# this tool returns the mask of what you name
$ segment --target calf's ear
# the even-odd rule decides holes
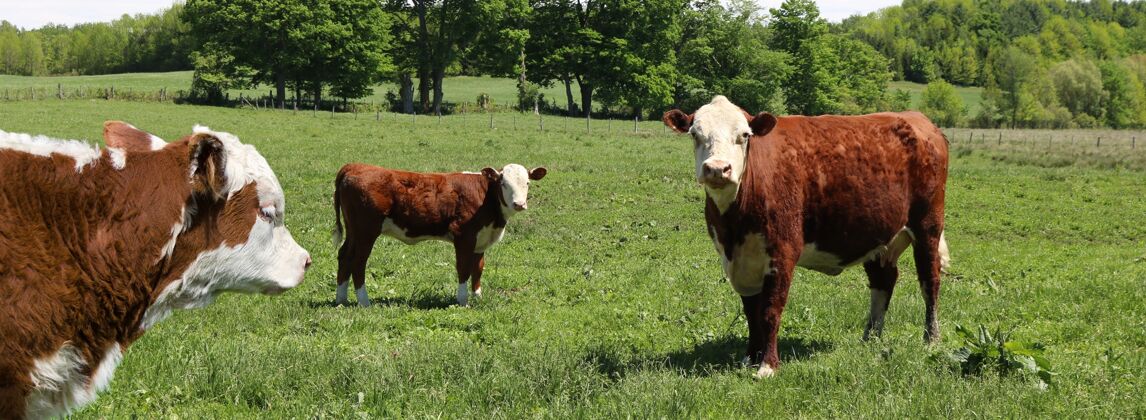
[[[107,121],[104,123],[103,134],[107,147],[119,148],[131,152],[140,152],[153,150],[153,146],[165,144],[162,140],[155,136],[139,129],[128,123],[121,121]]]
[[[206,133],[197,133],[190,137],[188,144],[190,163],[190,180],[193,194],[197,200],[203,199],[213,202],[224,199],[227,193],[225,189],[226,180],[224,168],[226,163],[226,158],[223,143],[213,135]]]
[[[684,113],[678,109],[674,109],[665,113],[662,118],[665,125],[679,133],[687,133],[691,128],[693,120],[693,116]]]
[[[776,117],[769,113],[765,112],[761,112],[748,122],[754,136],[763,136],[769,133],[774,128],[777,123]]]
[[[486,167],[481,170],[481,173],[490,180],[496,182],[500,181],[501,177],[501,173],[495,169],[490,167]]]
[[[529,172],[529,179],[534,180],[539,180],[545,177],[547,173],[546,168],[542,167],[537,167]]]

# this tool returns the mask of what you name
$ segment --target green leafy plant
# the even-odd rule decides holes
[[[979,375],[988,370],[997,371],[1001,376],[1016,373],[1028,373],[1036,375],[1040,381],[1040,386],[1050,385],[1052,377],[1057,374],[1052,372],[1049,360],[1044,356],[1045,348],[1042,344],[1035,342],[1012,340],[1010,332],[1004,332],[997,327],[992,333],[984,325],[980,325],[977,331],[972,331],[958,324],[955,331],[963,340],[963,346],[948,355],[951,360],[958,363],[964,375]]]

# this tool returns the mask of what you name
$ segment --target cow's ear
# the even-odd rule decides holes
[[[748,123],[754,136],[763,136],[769,133],[774,128],[777,123],[776,117],[769,113],[765,112],[759,113]]]
[[[687,133],[691,128],[694,116],[686,114],[678,109],[674,109],[665,113],[662,118],[665,125],[679,133]]]
[[[498,183],[501,179],[501,173],[495,169],[490,167],[486,167],[481,170],[481,173],[490,180]]]
[[[104,124],[103,135],[107,146],[133,152],[139,152],[155,150],[164,146],[165,142],[153,135],[137,128],[132,125],[122,121],[106,121]]]
[[[547,175],[547,170],[543,167],[537,167],[529,172],[529,179],[534,180],[539,180],[543,178]]]
[[[198,199],[205,199],[209,201],[217,201],[223,199],[228,192],[224,190],[226,181],[224,167],[226,163],[224,146],[221,140],[208,133],[197,133],[190,137],[188,145],[189,149],[192,193]]]

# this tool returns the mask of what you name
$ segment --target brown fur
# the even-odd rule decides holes
[[[147,148],[127,147],[127,167],[116,171],[106,149],[99,161],[77,174],[71,157],[55,154],[47,158],[0,148],[0,356],[0,418],[19,418],[24,415],[25,399],[33,387],[29,376],[35,360],[53,355],[66,342],[77,348],[88,365],[83,374],[90,376],[114,342],[125,349],[145,332],[139,327],[145,312],[165,286],[178,278],[200,253],[226,243],[244,243],[258,211],[258,197],[252,183],[229,200],[194,200],[188,175],[190,151],[198,147],[190,136],[154,152]],[[195,220],[212,219],[218,223],[192,223],[178,241],[171,256],[161,260],[161,249],[171,239],[172,227],[183,219],[183,206],[197,206]],[[127,134],[139,140],[139,134]]]
[[[755,362],[764,362],[774,368],[779,366],[776,338],[793,273],[805,245],[814,243],[819,250],[839,257],[846,262],[858,261],[875,248],[888,243],[905,225],[915,233],[914,254],[927,309],[924,339],[930,342],[939,340],[936,318],[940,262],[937,250],[944,223],[943,213],[948,157],[947,143],[941,132],[923,115],[913,111],[859,116],[777,117],[764,113],[748,119],[754,134],[749,141],[745,173],[735,201],[723,215],[711,199],[706,200],[705,214],[710,233],[721,240],[728,259],[747,234],[757,233],[765,236],[772,267],[764,278],[763,293],[741,297],[749,327],[748,356]],[[878,260],[864,264],[872,288],[891,293],[899,272],[893,263],[886,266]],[[675,110],[665,114],[664,121],[677,131],[687,132],[693,118]]]
[[[387,169],[369,165],[352,163],[344,166],[336,177],[334,200],[337,232],[342,232],[341,219],[345,219],[345,239],[339,250],[337,282],[341,285],[353,276],[355,290],[364,287],[366,264],[375,241],[382,232],[382,225],[387,219],[406,231],[408,237],[436,237],[450,240],[454,244],[459,284],[472,278],[471,290],[478,290],[484,265],[484,254],[475,253],[476,236],[483,227],[491,226],[503,229],[507,222],[499,207],[506,205],[498,182],[486,174],[448,173],[418,173]]]

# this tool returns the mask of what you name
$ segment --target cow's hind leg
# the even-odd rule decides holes
[[[937,344],[940,338],[937,314],[940,289],[941,257],[939,250],[940,239],[942,234],[942,220],[936,222],[926,223],[922,226],[913,229],[916,233],[916,239],[913,245],[914,255],[919,281],[924,299],[926,312],[925,316],[924,341],[929,344]]]
[[[481,279],[484,268],[484,253],[474,253],[471,260],[472,265],[470,274],[471,282],[471,292],[474,297],[480,297],[482,293],[481,286]]]
[[[863,337],[865,341],[869,340],[872,336],[877,337],[881,336],[886,312],[898,277],[898,268],[895,263],[885,264],[880,261],[870,261],[863,264],[869,279],[870,303],[869,315]]]

